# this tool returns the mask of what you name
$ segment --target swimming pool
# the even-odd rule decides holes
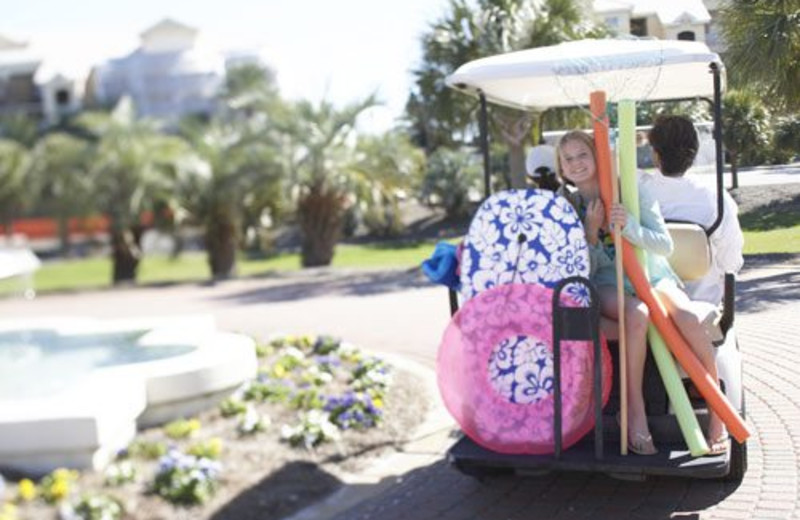
[[[129,443],[137,429],[192,415],[213,405],[256,373],[255,345],[251,338],[218,330],[211,316],[184,316],[180,317],[113,320],[76,319],[52,319],[0,322],[0,466],[30,473],[43,473],[60,466],[79,468],[101,468],[115,452]]]

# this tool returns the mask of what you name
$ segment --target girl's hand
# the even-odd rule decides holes
[[[622,230],[626,224],[627,220],[627,212],[625,208],[620,203],[616,203],[612,205],[610,213],[610,222],[613,228],[612,231]]]
[[[599,199],[594,199],[587,204],[584,226],[586,231],[587,240],[591,245],[595,245],[597,243],[599,231],[603,225],[605,219],[603,202]]]

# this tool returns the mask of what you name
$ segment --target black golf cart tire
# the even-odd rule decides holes
[[[724,478],[725,481],[732,482],[739,482],[743,479],[747,469],[747,442],[739,443],[735,440],[731,438],[730,465],[729,473]],[[744,388],[742,388],[741,413],[741,418],[746,419],[745,398]]]

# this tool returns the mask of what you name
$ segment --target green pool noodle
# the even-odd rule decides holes
[[[648,338],[650,347],[681,431],[692,456],[698,457],[706,454],[710,451],[678,372],[674,358],[654,325],[650,324],[648,328]],[[635,101],[621,100],[618,104],[619,139],[618,150],[622,201],[628,212],[638,220],[640,215],[636,169]],[[637,247],[635,253],[646,274],[647,267],[646,252]]]

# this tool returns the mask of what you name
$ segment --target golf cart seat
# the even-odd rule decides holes
[[[674,244],[673,253],[668,259],[670,265],[678,276],[685,281],[693,281],[702,278],[709,270],[711,266],[711,253],[709,241],[705,231],[702,227],[694,223],[674,222],[668,222],[667,227]]]

